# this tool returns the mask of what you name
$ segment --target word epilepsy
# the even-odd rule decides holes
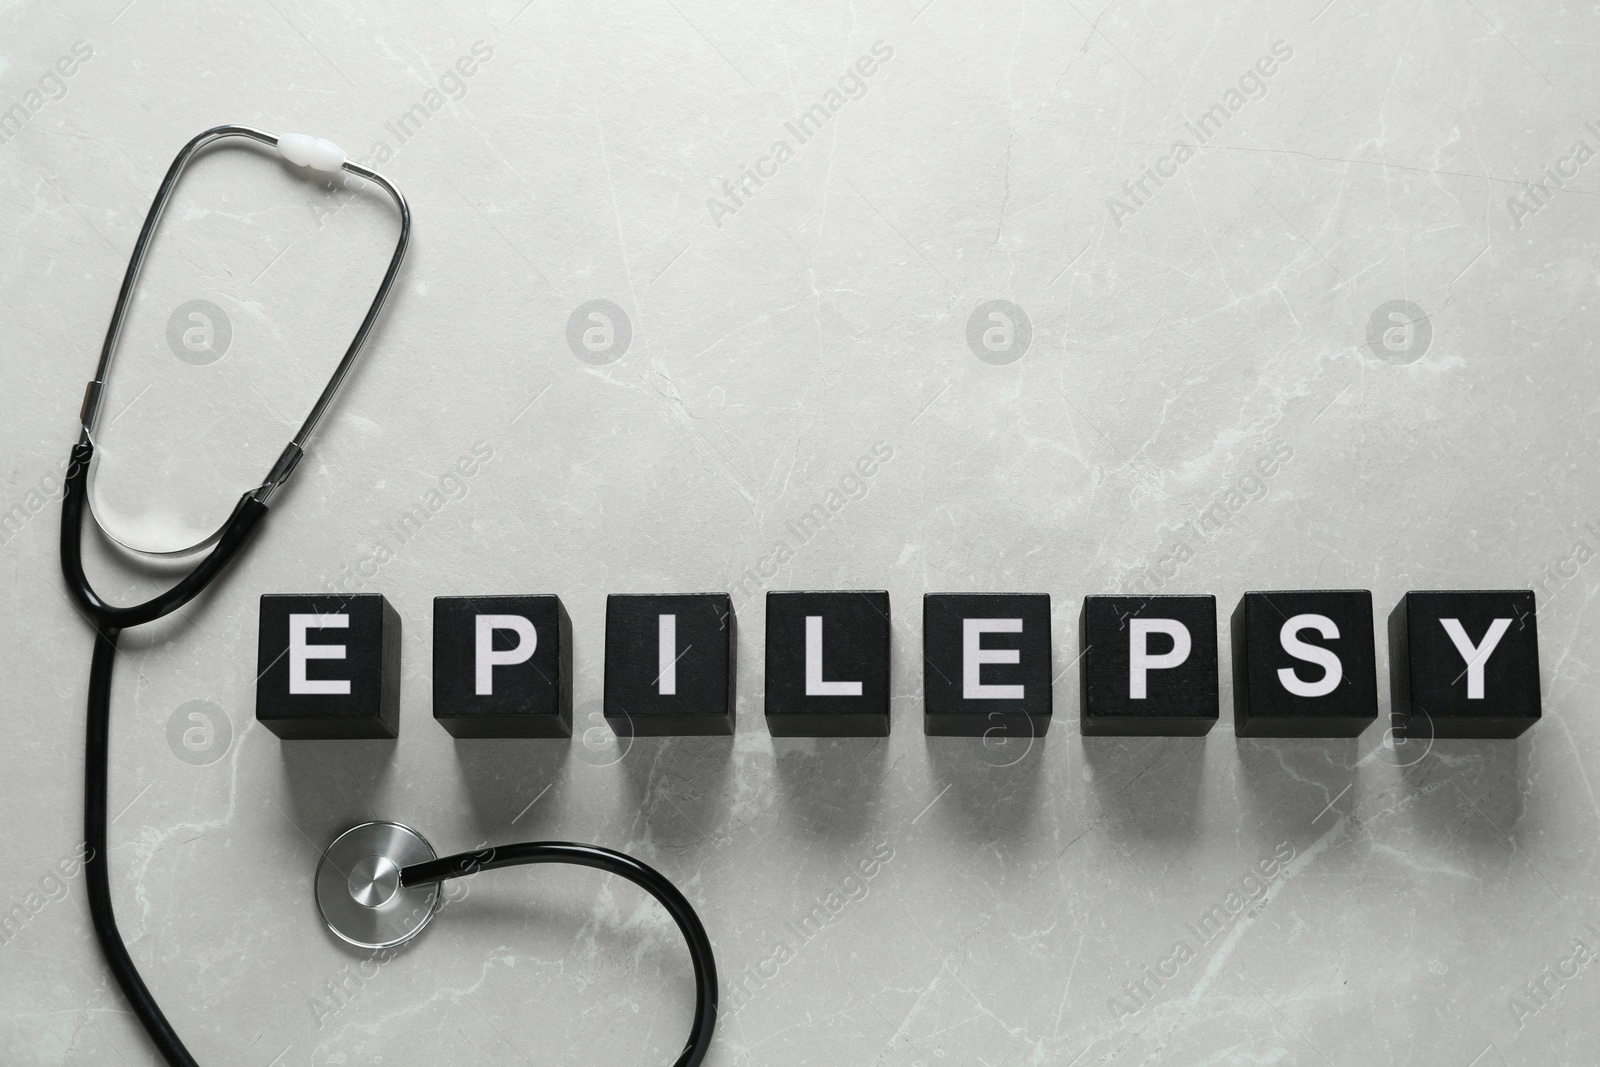
[[[1434,737],[1515,738],[1541,717],[1535,598],[1533,591],[1408,591],[1388,616],[1392,712],[1412,732]],[[1230,618],[1235,730],[1240,737],[1343,737],[1359,735],[1379,714],[1372,602],[1368,590],[1246,592]],[[400,617],[383,595],[264,595],[260,602],[256,718],[282,739],[396,738],[399,724]],[[433,617],[433,715],[457,738],[571,737],[573,629],[566,609],[555,595],[438,596]],[[1087,596],[1080,617],[1081,732],[1093,735],[1204,735],[1220,717],[1216,598],[1205,595]],[[618,736],[727,735],[734,733],[736,620],[728,593],[609,595],[605,619],[604,714]],[[886,591],[781,591],[766,595],[764,714],[773,737],[887,736],[890,729],[891,605]],[[923,598],[924,729],[928,735],[1042,737],[1052,717],[1051,615],[1049,594],[932,593]]]

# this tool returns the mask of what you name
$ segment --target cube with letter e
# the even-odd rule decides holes
[[[260,598],[256,719],[282,739],[392,739],[398,736],[399,713],[401,617],[380,594],[330,595],[266,594]]]
[[[935,736],[971,736],[996,738],[1044,736],[1052,716],[1051,618],[1049,594],[931,593],[924,596],[924,733]]]
[[[572,636],[570,619],[558,596],[551,595],[500,595],[492,596],[443,596],[434,598],[433,711],[436,721],[456,738],[570,738],[572,726]]]

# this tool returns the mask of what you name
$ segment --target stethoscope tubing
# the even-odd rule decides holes
[[[705,1057],[714,1031],[718,1000],[718,982],[713,950],[703,925],[693,907],[672,882],[650,866],[630,856],[595,845],[554,841],[504,844],[422,862],[400,869],[400,884],[407,887],[430,884],[483,871],[522,865],[552,863],[590,867],[631,881],[655,898],[675,921],[688,945],[696,982],[696,1002],[694,1023],[684,1048],[673,1067],[696,1067]]]
[[[84,825],[86,884],[91,921],[109,970],[160,1054],[174,1067],[199,1067],[159,1007],[131,959],[117,925],[110,891],[108,833],[109,731],[111,688],[118,642],[123,629],[159,619],[183,606],[206,588],[244,546],[268,507],[245,496],[240,502],[210,553],[173,587],[143,603],[127,607],[114,607],[97,595],[84,571],[81,547],[91,443],[74,445],[65,483],[61,529],[61,566],[70,594],[96,632],[87,699],[85,746]]]

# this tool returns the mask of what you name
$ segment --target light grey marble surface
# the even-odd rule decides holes
[[[793,1064],[1583,1064],[1596,1062],[1600,936],[1596,593],[1600,588],[1596,332],[1600,33],[1595,6],[1494,0],[781,4],[496,2],[446,14],[437,5],[10,3],[0,13],[0,471],[4,744],[0,1061],[22,1064],[153,1062],[91,939],[82,878],[52,874],[81,841],[81,745],[90,631],[64,598],[56,552],[59,474],[129,249],[165,167],[188,136],[223,121],[328,136],[395,179],[416,212],[412,255],[363,363],[253,549],[212,597],[124,642],[115,688],[111,858],[117,910],[134,959],[202,1064],[667,1064],[685,1034],[693,990],[676,929],[641,893],[592,872],[541,869],[485,875],[418,942],[380,965],[341,947],[317,923],[310,883],[319,849],[343,826],[374,817],[413,823],[442,851],[529,837],[588,840],[631,851],[670,874],[703,912],[729,992],[709,1064]],[[320,190],[246,149],[207,156],[180,189],[127,330],[105,430],[102,502],[115,519],[149,536],[215,522],[282,446],[356,322],[395,232],[382,200]],[[1546,719],[1518,741],[1385,745],[1385,717],[1357,741],[1236,741],[1228,714],[1207,739],[1083,739],[1076,730],[1079,598],[1145,584],[1235,602],[1245,588],[1370,587],[1381,616],[1407,588],[1537,587]],[[383,592],[405,617],[402,735],[396,743],[283,744],[253,722],[257,595],[328,583]],[[559,592],[574,618],[579,734],[572,742],[455,742],[430,720],[431,597],[468,592]],[[729,589],[755,568],[740,597],[738,736],[617,744],[598,722],[606,593]],[[1026,752],[922,735],[919,599],[933,590],[1045,591],[1054,597],[1056,726]],[[886,741],[773,741],[764,727],[761,588],[888,588],[894,611],[894,731]],[[95,575],[119,597],[157,584],[98,549]],[[570,322],[591,300],[616,304],[609,351]],[[834,488],[848,500],[815,537],[788,528]],[[990,333],[989,300],[1021,307],[1030,330]],[[445,502],[402,544],[394,525],[433,491]],[[1237,913],[1211,938],[1187,926],[1218,905]],[[875,445],[893,452],[869,480],[844,479]],[[445,477],[474,446],[493,455],[470,480]],[[1290,454],[1266,480],[1251,472],[1275,448]],[[822,104],[804,143],[787,127]]]

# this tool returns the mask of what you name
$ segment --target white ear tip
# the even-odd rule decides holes
[[[330,141],[303,134],[286,134],[278,138],[278,150],[285,159],[294,164],[325,172],[337,172],[342,169],[346,156],[343,150]]]
[[[318,138],[314,144],[309,165],[316,170],[330,172],[337,172],[341,170],[346,158],[345,152],[339,146],[328,140]]]
[[[287,134],[279,137],[277,147],[283,158],[296,165],[305,166],[309,164],[312,150],[315,145],[315,139],[306,134]]]

